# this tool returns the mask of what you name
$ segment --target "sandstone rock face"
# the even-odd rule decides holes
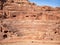
[[[54,7],[46,6],[38,6],[34,3],[32,3],[27,0],[9,0],[4,3],[3,2],[3,7],[2,5],[2,1],[0,0],[1,4],[0,2],[0,41],[9,40],[13,38],[15,39],[16,38],[21,39],[25,39],[40,40],[51,40],[52,41],[53,40],[60,41],[60,7],[52,8]],[[4,9],[1,9],[2,8]]]

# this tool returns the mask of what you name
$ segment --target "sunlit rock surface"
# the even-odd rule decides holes
[[[28,40],[27,44],[25,45],[27,45],[30,39],[32,42],[33,43],[33,42],[36,43],[34,42],[38,43],[40,43],[35,45],[39,45],[41,42],[42,44],[43,45],[44,43],[48,44],[48,43],[52,45],[56,45],[55,44],[59,45],[60,43],[60,7],[56,7],[44,6],[38,6],[34,3],[32,3],[27,0],[0,0],[0,42],[1,44],[7,42],[5,43],[12,42],[18,42],[22,40]],[[35,41],[35,42],[31,40],[38,40],[39,41]],[[15,43],[13,44],[9,44],[11,45],[15,45]],[[34,45],[30,43],[29,43],[29,44]],[[48,42],[46,42],[47,39]],[[18,45],[20,45],[19,42]],[[21,44],[24,45],[26,44]]]

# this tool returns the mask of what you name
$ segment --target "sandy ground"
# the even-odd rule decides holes
[[[21,40],[16,42],[11,43],[13,42],[4,43],[0,43],[0,45],[60,45],[60,41],[48,41],[44,40],[46,41],[40,40]]]

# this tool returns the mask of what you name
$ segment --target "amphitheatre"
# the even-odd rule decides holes
[[[33,3],[28,0],[0,0],[0,45],[60,45],[60,7],[56,7],[46,6],[39,6],[34,3]]]

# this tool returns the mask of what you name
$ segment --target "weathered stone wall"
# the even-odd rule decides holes
[[[11,0],[8,0],[5,4],[4,2],[3,9],[4,10],[0,10],[0,39],[1,41],[4,40],[2,41],[7,40],[14,38],[25,39],[41,40],[51,40],[52,41],[53,40],[60,41],[60,7],[52,8],[54,7],[46,6],[38,6],[33,3],[30,3],[28,0],[12,0],[17,2],[15,2],[11,2]],[[18,4],[19,1],[21,2],[19,3]]]

